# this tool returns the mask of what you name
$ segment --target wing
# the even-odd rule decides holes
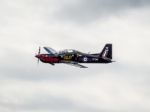
[[[56,54],[54,55],[58,54],[55,50],[49,47],[42,47],[50,54]]]
[[[72,61],[62,61],[62,63],[66,64],[77,67],[82,68],[89,68],[87,67],[82,65],[76,62]]]

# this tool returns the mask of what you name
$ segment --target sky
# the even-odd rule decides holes
[[[0,61],[0,111],[3,112],[149,112],[150,110],[150,68],[150,51],[149,53],[150,45],[150,1],[148,0],[12,0],[0,0],[0,46],[1,50]],[[100,52],[106,43],[113,43],[113,59],[117,62],[110,64],[84,64],[89,67],[87,69],[83,69],[61,64],[54,66],[40,62],[37,66],[37,60],[34,56],[38,51],[38,46],[48,46],[58,50],[69,48],[78,50],[82,52],[87,52],[95,53]]]

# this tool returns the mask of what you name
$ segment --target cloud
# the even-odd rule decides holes
[[[133,112],[150,111],[149,98],[150,72],[149,68],[150,64],[149,41],[150,34],[149,29],[149,22],[150,18],[149,11],[149,1],[143,0],[130,0],[125,1],[121,0],[70,0],[45,0],[41,1],[35,0],[17,0],[13,1],[7,0],[2,0],[0,3],[1,14],[0,23],[0,46],[1,50],[0,61],[0,111],[5,112],[9,112],[13,110],[16,112],[51,112],[77,112],[114,112]],[[115,63],[106,65],[96,64],[88,64],[89,69],[82,69],[62,64],[54,66],[47,64],[41,63],[37,66],[37,60],[34,56],[37,51],[39,46],[50,46],[57,50],[65,48],[72,48],[84,52],[100,52],[107,41],[113,43],[113,59],[117,62]],[[84,25],[80,24],[84,21]]]
[[[57,14],[56,19],[57,17],[59,18],[66,21],[70,21],[81,24],[84,23],[88,23],[96,20],[100,18],[104,18],[106,19],[110,17],[110,16],[121,15],[125,13],[125,11],[127,11],[136,8],[140,8],[145,7],[150,5],[150,1],[148,0],[125,0],[127,1],[121,0],[80,0],[82,1],[78,0],[75,3],[75,1],[67,3],[61,6]]]

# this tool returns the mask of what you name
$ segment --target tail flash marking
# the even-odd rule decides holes
[[[104,52],[102,56],[104,58],[106,58],[109,50],[108,47],[106,47]]]
[[[103,49],[99,56],[100,57],[106,59],[112,59],[112,44],[106,44]]]

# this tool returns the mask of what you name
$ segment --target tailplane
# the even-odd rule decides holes
[[[112,58],[112,44],[106,44],[101,53],[100,54],[100,58],[111,60]]]

